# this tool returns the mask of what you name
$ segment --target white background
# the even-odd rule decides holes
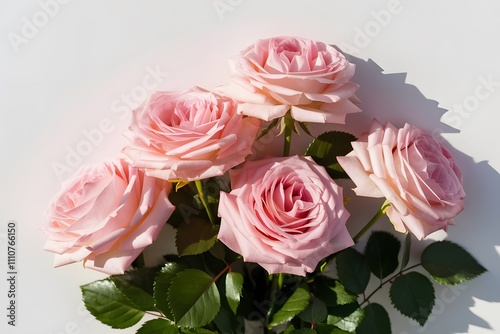
[[[337,45],[352,55],[357,67],[356,81],[361,85],[359,95],[364,113],[348,117],[346,129],[359,135],[373,117],[402,126],[406,120],[436,134],[442,133],[464,173],[467,194],[466,209],[449,230],[448,238],[464,246],[489,270],[486,274],[456,289],[436,287],[437,304],[426,326],[421,328],[393,310],[384,289],[377,298],[391,311],[393,333],[500,333],[500,295],[499,226],[500,154],[498,135],[500,96],[500,48],[498,43],[500,3],[494,0],[466,1],[397,0],[389,1],[267,1],[233,0],[181,1],[161,0],[144,2],[123,0],[24,1],[2,0],[0,19],[0,142],[1,153],[0,194],[0,266],[6,274],[6,225],[9,220],[18,221],[17,327],[6,326],[7,286],[5,276],[0,276],[0,332],[5,333],[119,333],[94,320],[81,305],[79,286],[105,276],[83,269],[80,264],[52,269],[52,255],[41,250],[45,238],[40,231],[48,203],[73,168],[85,163],[117,156],[125,141],[120,134],[127,128],[130,110],[140,103],[147,89],[180,90],[196,85],[211,88],[227,82],[227,59],[260,38],[282,35],[297,35]],[[94,144],[87,147],[85,133],[95,133],[103,121],[108,132],[94,138]],[[361,212],[353,212],[352,231],[358,230],[356,218],[365,218]],[[69,168],[55,173],[55,165]],[[86,155],[77,157],[71,152],[79,150]]]

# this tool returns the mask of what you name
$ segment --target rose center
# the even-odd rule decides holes
[[[291,63],[295,57],[300,57],[301,55],[301,51],[300,49],[296,49],[284,47],[280,47],[277,51],[278,54],[280,54],[280,56],[284,57],[289,61],[287,62]]]
[[[264,206],[266,209],[268,217],[288,233],[294,234],[303,233],[307,230],[307,223],[309,220],[309,215],[310,211],[313,206],[312,197],[307,189],[302,182],[298,181],[293,177],[286,177],[276,181],[273,186],[269,189],[263,197]]]
[[[420,169],[420,173],[427,177],[427,185],[443,200],[453,199],[457,196],[457,192],[460,192],[461,186],[453,167],[453,162],[449,153],[442,148],[441,145],[431,138],[420,138],[413,143],[415,151],[421,156]]]

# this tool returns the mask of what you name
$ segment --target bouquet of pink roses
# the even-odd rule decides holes
[[[256,41],[231,62],[231,83],[211,91],[196,87],[180,92],[155,92],[133,113],[123,159],[84,166],[65,183],[50,205],[44,230],[48,239],[43,249],[55,253],[55,267],[81,261],[85,267],[107,273],[110,277],[80,287],[86,307],[101,322],[114,328],[126,328],[138,324],[146,313],[155,318],[143,323],[137,333],[246,333],[254,327],[270,333],[391,333],[389,314],[382,305],[369,301],[373,295],[388,283],[391,302],[398,311],[424,325],[436,301],[432,281],[445,285],[458,284],[480,275],[486,270],[463,248],[449,241],[432,242],[424,249],[417,263],[410,265],[411,239],[422,240],[435,231],[445,230],[464,207],[462,175],[449,151],[435,138],[417,127],[407,124],[400,128],[373,120],[370,128],[359,139],[346,132],[330,131],[314,137],[309,130],[311,123],[344,123],[348,114],[360,112],[355,94],[359,85],[350,81],[356,68],[338,50],[324,43],[295,37],[279,37]],[[349,177],[355,185],[355,195],[386,199],[380,209],[361,231],[352,237],[346,227],[350,215],[345,206],[343,190],[334,180]],[[176,254],[165,254],[161,263],[146,267],[142,251],[156,240],[165,223],[175,228]],[[403,243],[390,232],[372,231],[362,252],[355,245],[377,220],[386,215],[397,232],[406,233]],[[263,137],[283,141],[283,155],[262,158],[255,156],[255,147]],[[302,155],[290,155],[293,134],[299,132],[310,136],[310,144]],[[373,291],[366,291],[372,275],[381,281]]]

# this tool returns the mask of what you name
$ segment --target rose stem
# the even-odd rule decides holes
[[[284,145],[283,156],[285,157],[289,156],[290,152],[291,143],[292,133],[292,128],[288,127],[290,126],[285,125],[284,134]]]
[[[278,292],[282,289],[283,285],[283,273],[272,274],[271,285],[271,296],[270,294],[271,301],[271,305],[267,313],[267,317],[270,317],[273,312],[275,307],[276,299]]]
[[[215,218],[213,215],[212,211],[209,206],[208,202],[206,201],[205,194],[202,182],[201,180],[196,180],[195,183],[198,193],[200,200],[202,203],[207,213],[209,219],[212,224],[214,224],[215,220]]]
[[[402,270],[388,279],[380,283],[379,286],[366,297],[364,297],[364,300],[359,304],[360,308],[363,304],[368,303],[370,298],[382,288],[385,284],[394,282],[392,281],[399,276],[401,276],[406,272],[422,265],[422,263],[418,263]]]
[[[385,214],[386,208],[391,204],[386,200],[382,205],[381,207],[372,218],[363,228],[362,230],[355,235],[353,239],[354,243],[357,243],[362,236]]]

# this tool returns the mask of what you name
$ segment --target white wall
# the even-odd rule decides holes
[[[498,192],[500,188],[500,154],[498,135],[500,96],[500,48],[498,43],[500,3],[494,0],[469,1],[431,0],[310,1],[218,0],[193,1],[65,0],[16,1],[2,0],[0,13],[0,183],[0,268],[6,268],[5,242],[7,221],[14,220],[18,222],[18,327],[14,330],[6,325],[6,317],[0,312],[1,333],[38,333],[42,334],[115,332],[96,321],[82,308],[78,286],[104,276],[76,265],[52,269],[52,254],[41,251],[45,237],[39,232],[47,205],[71,170],[82,164],[115,156],[125,142],[120,133],[126,129],[131,108],[138,104],[148,89],[178,90],[197,85],[211,88],[227,81],[227,59],[257,39],[278,35],[298,35],[338,45],[356,58],[357,74],[364,113],[348,118],[347,128],[356,133],[362,132],[373,116],[402,125],[406,120],[430,131],[443,133],[464,172],[467,195],[466,209],[449,231],[449,238],[466,247],[490,272],[458,289],[438,288],[438,306],[424,329],[393,312],[393,333],[500,333],[499,247],[500,239]],[[0,285],[0,309],[5,309],[7,285],[3,278]],[[384,290],[379,299],[392,309]],[[68,172],[54,170],[55,165],[68,167]],[[88,144],[88,133],[94,133],[94,143]],[[363,213],[353,213],[361,220]]]

